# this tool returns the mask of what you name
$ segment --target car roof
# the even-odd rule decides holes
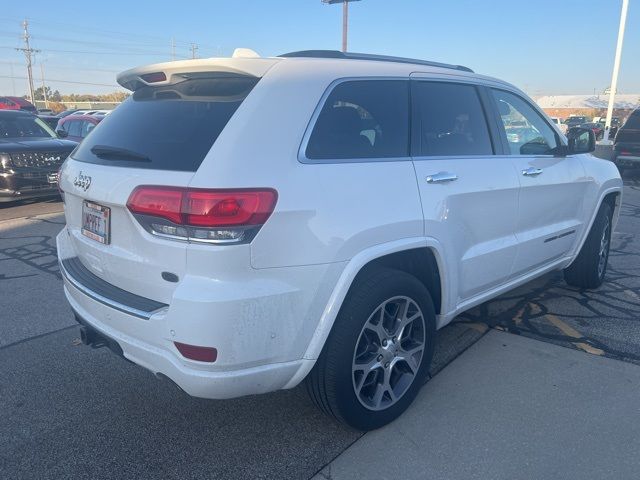
[[[97,122],[99,122],[105,117],[101,115],[99,116],[88,115],[82,114],[76,114],[74,113],[60,119],[60,121],[64,123],[65,122],[71,120],[89,120],[93,119]]]
[[[306,50],[287,53],[280,55],[279,58],[330,58],[348,60],[373,61],[379,61],[395,63],[403,63],[417,65],[451,69],[464,71],[474,73],[470,68],[461,65],[457,65],[425,60],[401,57],[361,53],[345,52],[334,50]]]
[[[33,104],[25,99],[20,97],[11,96],[7,96],[4,98],[7,98],[22,106],[33,106]]]
[[[172,76],[180,77],[188,73],[209,72],[263,77],[276,65],[295,67],[296,74],[316,77],[321,74],[335,79],[353,76],[408,76],[415,74],[451,75],[476,80],[486,80],[513,88],[513,86],[501,80],[477,74],[467,67],[424,60],[368,54],[345,53],[328,50],[309,50],[287,53],[277,57],[262,58],[237,56],[229,58],[212,58],[166,62],[137,67],[120,73],[117,77],[118,83],[129,90],[134,90],[146,85],[160,85],[173,83]],[[163,73],[159,78],[149,75]]]

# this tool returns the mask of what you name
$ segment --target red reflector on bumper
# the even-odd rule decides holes
[[[179,352],[186,358],[199,361],[212,363],[216,361],[217,357],[217,349],[212,347],[207,347],[197,346],[175,342],[174,343]]]

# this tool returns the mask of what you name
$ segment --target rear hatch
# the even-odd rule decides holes
[[[258,76],[228,70],[217,71],[208,64],[207,71],[184,67],[188,62],[173,62],[182,68],[177,72],[169,70],[174,64],[160,64],[158,71],[147,75],[149,68],[127,72],[122,83],[135,88],[133,95],[119,106],[99,124],[73,153],[61,172],[60,186],[64,193],[66,218],[72,249],[83,265],[102,280],[134,294],[169,304],[177,283],[165,279],[181,278],[185,272],[187,243],[149,233],[149,228],[126,207],[133,190],[142,185],[158,185],[172,187],[187,187],[198,168],[227,123],[258,81]]]

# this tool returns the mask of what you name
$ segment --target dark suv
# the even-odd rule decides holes
[[[628,167],[636,168],[640,166],[640,107],[631,113],[627,120],[618,131],[615,137],[614,144],[613,161],[621,171]]]
[[[0,202],[4,202],[57,193],[57,172],[64,161],[78,143],[70,141],[58,139],[56,135],[42,120],[31,114],[23,111],[7,111],[0,111]]]

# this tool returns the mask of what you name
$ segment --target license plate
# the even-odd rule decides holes
[[[58,180],[58,174],[56,171],[55,173],[51,173],[47,174],[47,179],[49,184],[57,184]]]
[[[105,245],[110,243],[110,208],[87,201],[84,200],[82,210],[82,234],[100,243]]]

